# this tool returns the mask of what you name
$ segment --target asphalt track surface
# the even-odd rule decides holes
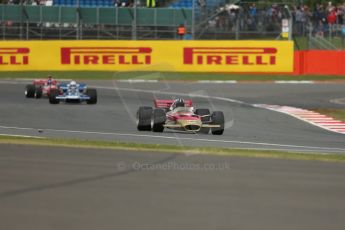
[[[121,83],[114,81],[104,81],[86,82],[97,87],[99,100],[96,105],[76,104],[68,104],[50,105],[47,99],[26,99],[23,94],[25,82],[2,81],[0,85],[0,133],[4,134],[38,136],[43,137],[88,139],[99,140],[111,140],[142,143],[157,143],[187,146],[206,146],[263,149],[280,149],[292,151],[331,152],[345,153],[345,136],[327,131],[298,120],[287,115],[263,109],[253,107],[252,104],[259,103],[290,105],[301,107],[305,105],[319,107],[340,107],[344,105],[330,103],[331,99],[344,97],[344,85],[333,84],[323,85],[292,85],[256,84],[221,85],[209,84],[181,83]],[[153,98],[162,99],[175,97],[192,98],[195,106],[199,108],[208,108],[212,111],[219,110],[224,111],[226,120],[226,128],[224,134],[220,136],[181,133],[169,130],[163,133],[143,132],[136,131],[136,111],[140,105],[153,105]]]
[[[344,229],[345,195],[345,169],[343,164],[321,162],[177,154],[87,149],[8,145],[0,144],[0,229],[71,229],[75,230],[102,229],[248,229]],[[208,85],[177,83],[134,84],[99,81],[87,83],[98,86],[99,100],[98,105],[70,104],[50,105],[47,100],[25,99],[23,93],[25,82],[1,81],[0,86],[0,133],[7,134],[48,137],[130,141],[142,143],[163,143],[183,145],[212,146],[264,149],[285,149],[291,151],[330,152],[345,153],[345,135],[329,132],[310,125],[286,115],[250,106],[257,103],[288,105],[304,108],[319,107],[341,107],[342,105],[330,103],[331,99],[344,97],[343,85],[274,85],[270,84]],[[138,105],[151,105],[154,98],[170,98],[179,96],[192,98],[197,106],[225,112],[227,127],[223,136],[197,135],[169,132],[159,134],[137,131],[135,115]]]
[[[254,107],[250,104],[261,103],[297,106],[301,108],[316,107],[344,107],[344,105],[330,103],[331,99],[344,97],[344,85],[335,84],[297,85],[253,84],[220,84],[172,83],[121,83],[114,81],[93,81],[88,83],[98,88],[99,101],[97,105],[75,104],[68,104],[50,105],[47,99],[25,99],[24,94],[24,87],[26,83],[22,81],[4,81],[0,81],[0,134],[24,135],[45,137],[102,140],[111,140],[142,143],[157,143],[187,146],[203,146],[244,148],[314,152],[326,152],[345,153],[345,135],[330,132],[311,125],[284,114]],[[224,111],[226,119],[226,128],[223,136],[180,133],[168,130],[164,133],[140,132],[136,130],[136,111],[140,105],[153,105],[153,98],[164,99],[177,97],[192,98],[196,108],[208,108],[212,111],[219,110]]]
[[[192,155],[157,153],[67,148],[58,148],[6,145],[2,144],[0,154],[0,229],[13,230],[62,229],[66,230],[123,229],[139,230],[212,229],[252,229],[279,230],[304,229],[323,230],[344,229],[345,223],[344,215],[345,211],[345,169],[344,164],[307,161]]]

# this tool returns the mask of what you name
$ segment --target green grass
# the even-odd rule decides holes
[[[307,50],[308,48],[308,41],[306,37],[296,37],[294,38],[295,44],[295,49],[298,50]]]
[[[318,108],[316,109],[312,109],[315,111],[320,113],[321,114],[327,115],[339,120],[344,121],[345,123],[345,109],[330,109]]]
[[[49,74],[58,79],[92,80],[107,80],[130,79],[143,79],[175,81],[185,81],[208,80],[226,80],[249,81],[261,81],[284,80],[295,80],[299,81],[304,80],[327,81],[336,80],[345,80],[345,76],[326,76],[304,75],[298,76],[290,75],[268,74],[241,74],[219,73],[187,73],[165,72],[117,72],[95,71],[49,71],[51,72],[43,71],[30,71],[26,72],[0,72],[0,78],[5,79],[26,78],[30,79],[35,78],[46,78]]]
[[[81,148],[106,149],[123,150],[152,152],[167,153],[196,154],[216,155],[227,156],[235,156],[257,158],[275,158],[282,159],[305,160],[325,161],[336,162],[345,162],[345,154],[328,154],[300,153],[280,151],[248,150],[240,149],[218,148],[204,147],[206,148],[191,147],[171,145],[149,144],[128,143],[118,142],[101,141],[79,140],[48,139],[42,139],[18,137],[0,136],[0,144],[6,144],[48,146],[58,147]]]
[[[314,47],[309,47],[308,42],[308,38],[306,37],[296,37],[294,38],[295,44],[295,48],[299,50],[309,50],[307,49],[312,48]],[[334,37],[330,38],[327,36],[324,37],[324,38],[331,43],[336,47],[339,49],[344,49],[345,47],[345,42],[343,45],[343,42],[341,38],[339,37]]]

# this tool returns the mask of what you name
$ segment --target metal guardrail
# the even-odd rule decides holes
[[[251,3],[239,2],[240,8],[237,13],[230,16],[229,12],[221,11],[222,6],[202,13],[200,6],[195,4],[192,9],[150,8],[139,7],[125,8],[121,7],[95,8],[87,8],[47,6],[11,5],[0,5],[0,39],[7,40],[20,39],[24,40],[37,39],[110,39],[114,40],[119,39],[158,40],[179,39],[176,33],[177,27],[181,24],[185,24],[187,29],[186,39],[211,40],[268,39],[279,39],[282,31],[282,18],[289,18],[290,31],[299,32],[294,27],[289,7],[280,6],[281,12],[280,19],[274,18],[268,14],[269,5],[259,9],[255,18],[250,15],[249,8]],[[301,49],[340,49],[345,47],[344,38],[339,28],[335,26],[324,32],[324,37],[317,37],[312,27],[307,26],[302,35],[296,34],[296,48]],[[335,37],[337,44],[333,44]],[[233,3],[238,0],[229,0]]]
[[[156,8],[132,7],[83,8],[73,7],[49,6],[13,5],[0,5],[0,31],[2,39],[106,39],[174,39],[176,36],[176,27],[183,23],[190,30],[192,23],[192,9],[186,9]],[[153,37],[147,37],[148,33]]]
[[[141,7],[133,8],[128,7],[126,8],[119,7],[105,8],[85,8],[69,7],[51,6],[9,5],[0,5],[0,21],[11,21],[15,23],[19,23],[23,21],[29,23],[77,23],[78,12],[79,12],[82,23],[95,25],[99,24],[106,25],[113,25],[132,26],[134,11],[136,11],[136,24],[139,26],[177,26],[181,24],[191,25],[192,17],[192,11],[188,9],[152,8],[139,8]]]

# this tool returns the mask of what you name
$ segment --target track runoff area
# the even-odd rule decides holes
[[[1,108],[3,116],[0,128],[2,134],[17,135],[40,137],[118,141],[125,142],[134,142],[142,144],[167,144],[181,146],[234,148],[264,150],[282,150],[298,152],[325,153],[343,153],[345,148],[342,122],[322,115],[313,113],[311,109],[297,110],[306,106],[319,107],[327,107],[331,106],[339,108],[343,105],[330,102],[335,98],[342,98],[342,86],[338,84],[301,84],[297,85],[247,84],[206,84],[170,82],[128,82],[115,80],[111,81],[85,81],[87,86],[97,89],[98,97],[98,103],[89,105],[85,103],[77,104],[62,103],[52,106],[46,98],[36,99],[23,97],[25,85],[32,81],[22,80],[11,81],[3,80],[0,85],[3,96],[0,100],[3,102]],[[163,133],[137,130],[137,112],[140,106],[149,106],[154,107],[154,99],[173,99],[180,98],[191,99],[195,108],[203,108],[211,111],[223,111],[225,119],[225,127],[223,135],[205,135],[201,133],[194,134],[165,129]],[[314,96],[301,101],[300,96],[308,91]],[[331,88],[332,94],[324,94]],[[278,97],[283,92],[287,97]]]

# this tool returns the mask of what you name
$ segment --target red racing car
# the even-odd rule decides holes
[[[198,133],[208,134],[210,130],[213,135],[222,135],[224,131],[224,114],[220,111],[215,111],[210,113],[209,109],[194,109],[192,100],[175,99],[177,100],[155,100],[154,102],[155,108],[144,106],[140,107],[137,113],[137,120],[138,118],[137,129],[140,131],[145,131],[162,132],[165,128],[194,133]]]
[[[50,76],[46,79],[35,79],[32,84],[27,85],[25,91],[25,96],[28,98],[34,98],[49,97],[51,90],[56,89],[58,89],[58,82]]]

